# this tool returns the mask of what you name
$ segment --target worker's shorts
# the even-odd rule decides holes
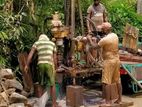
[[[51,86],[55,85],[55,70],[53,66],[54,65],[48,64],[38,64],[39,72],[39,81],[41,85]]]
[[[104,68],[102,72],[102,82],[106,84],[119,83],[120,83],[120,60],[116,59],[113,59],[109,60],[104,60],[104,64],[103,62]]]

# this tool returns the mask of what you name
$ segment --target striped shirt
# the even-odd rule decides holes
[[[51,65],[54,64],[53,53],[57,51],[56,49],[56,45],[51,41],[47,40],[40,40],[36,41],[33,45],[34,49],[35,47],[38,53],[38,64],[44,63],[51,64]]]

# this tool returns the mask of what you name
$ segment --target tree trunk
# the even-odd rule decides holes
[[[142,0],[137,0],[137,12],[138,14],[142,14]]]

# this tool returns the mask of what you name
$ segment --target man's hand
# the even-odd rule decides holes
[[[88,30],[88,34],[91,33],[93,32],[90,30]]]
[[[87,39],[91,45],[93,44],[92,37],[93,36],[89,34],[85,37],[87,37]]]
[[[25,72],[27,73],[29,69],[30,68],[26,65],[24,69]]]
[[[90,40],[92,36],[93,35],[88,34],[86,37],[88,37],[86,38]]]

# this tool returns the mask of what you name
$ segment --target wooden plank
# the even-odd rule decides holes
[[[105,104],[103,104],[98,107],[120,107],[120,104],[109,104],[111,105]],[[126,105],[126,107],[127,107],[127,106]]]
[[[120,107],[127,107],[135,105],[134,104],[134,102],[122,102],[120,105]]]
[[[27,53],[20,53],[18,56],[18,60],[20,68],[21,71],[23,76],[22,75],[24,86],[25,91],[29,91],[27,92],[33,91],[33,82],[31,74],[31,72],[29,71],[26,73],[24,69],[24,67],[25,67],[28,55]]]
[[[138,44],[138,41],[139,29],[127,23],[125,29],[124,33],[125,32],[123,39],[122,45],[123,47],[132,49],[136,51],[137,51],[138,46],[137,42]]]
[[[133,62],[137,62],[142,63],[142,57],[141,56],[129,55],[120,55],[120,60],[122,61]]]
[[[126,107],[133,106],[135,104],[132,102],[122,102],[119,104],[113,104],[109,105],[105,104],[107,105],[103,104],[105,105],[101,105],[98,107]]]

